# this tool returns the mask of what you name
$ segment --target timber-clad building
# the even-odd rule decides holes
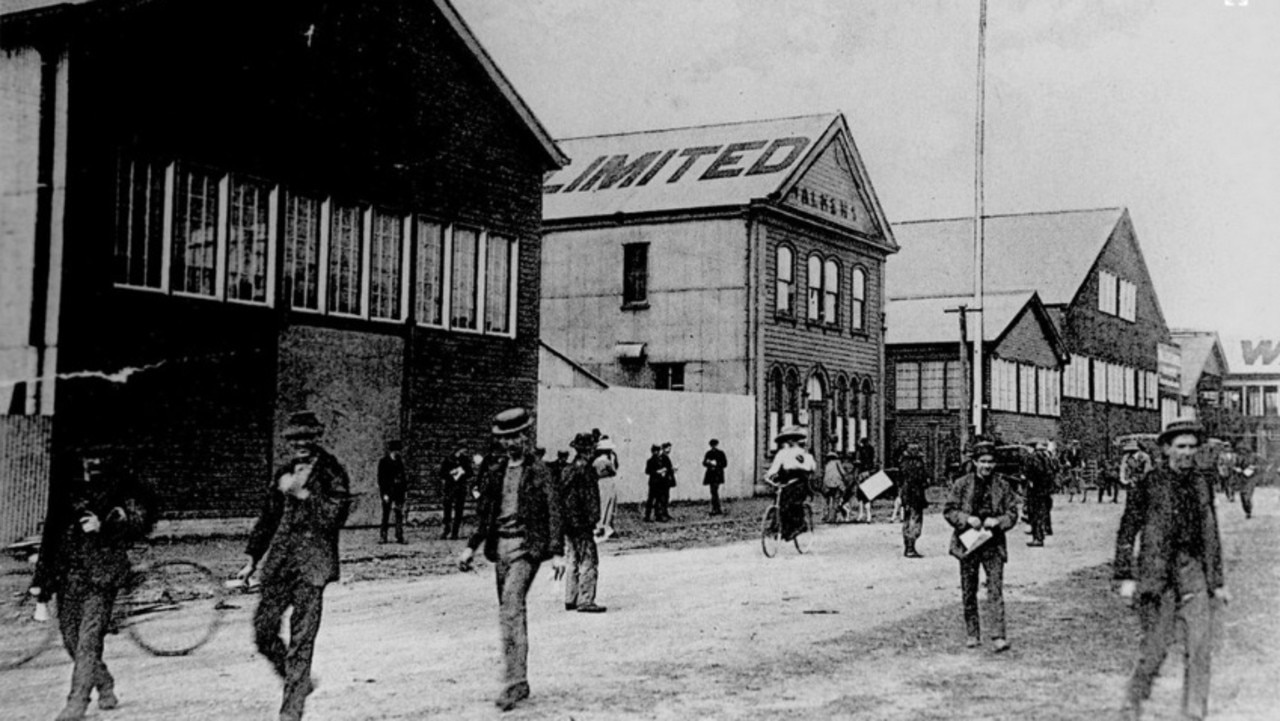
[[[546,178],[544,186],[542,333],[546,343],[607,383],[640,388],[752,395],[756,398],[757,457],[762,459],[779,427],[795,422],[809,427],[814,452],[849,451],[861,436],[883,444],[883,264],[898,249],[843,115],[809,116],[558,140],[573,163]]]

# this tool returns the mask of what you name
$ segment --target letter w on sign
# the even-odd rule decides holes
[[[1270,365],[1280,357],[1280,343],[1274,343],[1268,340],[1259,341],[1255,347],[1253,341],[1243,340],[1241,346],[1243,358],[1246,365],[1255,365],[1260,357],[1262,365]]]

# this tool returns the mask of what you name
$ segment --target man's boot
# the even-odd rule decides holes
[[[916,559],[924,557],[919,553],[918,553],[915,547],[915,541],[907,541],[906,546],[905,557]]]
[[[66,705],[55,719],[55,721],[80,721],[85,718],[88,705],[88,699],[69,699]]]

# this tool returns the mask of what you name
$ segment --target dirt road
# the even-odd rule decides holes
[[[747,719],[798,718],[915,719],[1061,719],[1112,718],[1130,662],[1137,631],[1130,614],[1111,596],[1102,565],[1110,559],[1121,506],[1058,502],[1054,535],[1044,549],[1029,549],[1016,532],[1006,573],[1012,652],[1001,655],[963,649],[956,561],[945,554],[947,530],[937,516],[929,517],[920,546],[927,559],[902,560],[898,528],[891,525],[821,527],[815,554],[800,557],[789,547],[774,559],[764,559],[757,544],[614,555],[606,544],[599,598],[610,612],[593,616],[566,612],[548,571],[540,574],[530,598],[531,700],[505,716],[490,704],[499,687],[496,606],[492,568],[452,576],[335,585],[329,589],[314,668],[322,683],[309,704],[310,719]],[[1222,616],[1224,642],[1216,659],[1212,708],[1214,719],[1272,719],[1280,660],[1280,493],[1264,488],[1254,520],[1244,521],[1237,507],[1220,507],[1231,583],[1238,599]],[[114,637],[107,648],[123,706],[99,717],[124,721],[159,719],[273,719],[280,685],[251,648],[248,620],[253,601],[248,598],[214,642],[190,658],[155,659]],[[63,656],[49,654],[29,666],[4,674],[0,718],[52,719],[60,707],[71,669]],[[1152,702],[1150,718],[1174,718],[1180,667],[1172,657]]]

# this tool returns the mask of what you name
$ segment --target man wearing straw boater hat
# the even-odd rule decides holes
[[[959,559],[964,619],[967,633],[966,646],[972,649],[981,645],[980,617],[977,596],[979,568],[986,574],[990,629],[994,652],[1000,653],[1009,649],[1006,633],[1003,594],[1003,570],[1008,557],[1006,535],[1018,523],[1018,504],[1016,496],[1007,479],[994,472],[996,461],[995,444],[984,440],[975,444],[972,449],[973,471],[953,481],[944,509],[944,517],[954,528],[950,549],[950,554]],[[990,536],[978,545],[967,535],[970,531]],[[966,546],[966,539],[970,539],[971,546]]]
[[[1158,466],[1137,481],[1127,498],[1117,539],[1114,572],[1122,598],[1132,599],[1139,616],[1142,633],[1137,664],[1128,684],[1124,707],[1124,718],[1136,721],[1175,635],[1175,623],[1180,617],[1185,628],[1182,718],[1203,719],[1207,715],[1212,637],[1213,599],[1225,604],[1231,599],[1224,581],[1221,545],[1210,481],[1198,470],[1195,455],[1204,438],[1203,427],[1194,418],[1172,420],[1157,438],[1164,457]],[[1135,573],[1134,545],[1140,534]]]
[[[321,620],[324,588],[339,577],[338,535],[347,517],[351,499],[348,474],[335,457],[318,444],[325,428],[312,411],[293,412],[282,434],[292,449],[292,458],[275,471],[265,495],[259,517],[251,533],[246,551],[250,559],[237,575],[244,580],[261,567],[261,597],[253,619],[256,646],[284,682],[280,721],[297,721],[302,718],[306,699],[316,686],[310,672],[315,641]],[[282,618],[291,607],[287,647],[282,639]]]
[[[530,695],[527,673],[528,634],[526,597],[541,564],[550,559],[556,579],[564,574],[564,540],[559,494],[546,466],[536,458],[530,445],[533,415],[523,408],[511,408],[493,417],[492,436],[504,452],[486,460],[481,468],[476,530],[459,557],[459,568],[466,572],[472,568],[475,550],[483,544],[485,557],[495,564],[504,668],[504,688],[494,703],[503,711],[510,710]]]

